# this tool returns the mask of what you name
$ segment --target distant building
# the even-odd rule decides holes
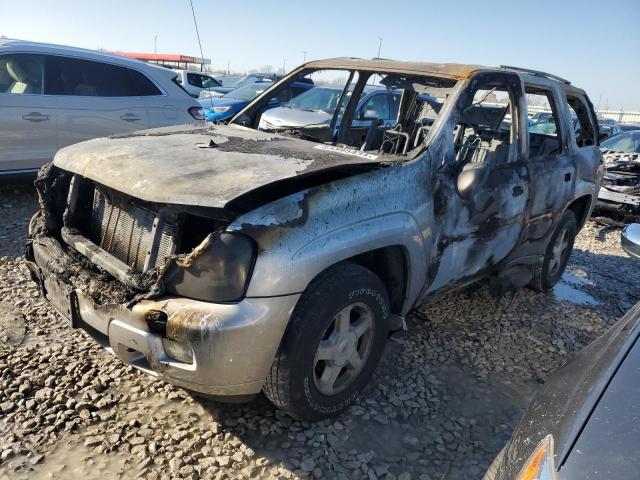
[[[174,54],[150,53],[123,52],[117,51],[111,53],[130,58],[138,59],[146,62],[153,63],[173,68],[185,69],[185,70],[194,68],[189,68],[190,64],[194,66],[199,65],[202,72],[205,65],[211,65],[211,59],[195,57],[186,55]]]

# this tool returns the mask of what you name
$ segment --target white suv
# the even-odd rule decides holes
[[[188,70],[184,70],[174,69],[173,71],[177,73],[176,81],[186,90],[188,94],[195,98],[199,98],[201,91],[210,91],[210,89],[220,88],[223,87],[222,83],[217,80],[213,77],[204,73],[196,72]]]
[[[6,39],[0,40],[0,175],[35,172],[41,165],[51,160],[58,149],[88,139],[135,130],[194,122],[203,118],[200,105],[175,82],[176,73],[171,70],[147,64],[143,62],[100,52],[69,47]]]

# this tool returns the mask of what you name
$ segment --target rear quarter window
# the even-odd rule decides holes
[[[588,108],[585,100],[579,96],[567,95],[566,99],[572,118],[572,125],[574,129],[576,142],[578,147],[597,145],[598,140],[593,118],[589,108]]]

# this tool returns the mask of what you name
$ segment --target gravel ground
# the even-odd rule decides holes
[[[522,289],[513,298],[493,299],[483,284],[429,301],[409,315],[409,331],[391,340],[375,377],[358,401],[338,418],[315,424],[300,423],[277,411],[261,396],[248,404],[226,405],[196,398],[186,392],[126,367],[78,331],[74,331],[41,300],[21,258],[28,220],[38,203],[29,186],[0,185],[0,218],[4,219],[0,240],[0,384],[0,478],[311,478],[428,480],[481,478],[490,461],[508,438],[532,394],[554,370],[598,336],[639,299],[640,271],[619,249],[619,231],[589,223],[581,233],[564,280],[552,293],[544,294]]]

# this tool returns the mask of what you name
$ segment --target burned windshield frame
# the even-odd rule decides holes
[[[441,112],[445,111],[444,106],[457,86],[457,81],[436,76],[399,74],[391,72],[350,69],[304,68],[267,89],[236,115],[229,123],[257,129],[262,115],[268,108],[269,99],[277,95],[294,82],[301,81],[312,74],[329,70],[343,73],[348,75],[329,124],[321,129],[324,133],[317,136],[302,127],[281,130],[282,134],[291,134],[323,143],[340,144],[371,151],[378,150],[383,154],[398,154],[407,155],[412,152],[419,151],[426,145],[426,141]],[[368,146],[380,144],[379,138],[375,143],[362,143],[364,135],[357,135],[356,139],[352,138],[355,114],[363,93],[370,82],[376,76],[382,79],[374,85],[396,93],[402,93],[396,123],[392,128],[387,125],[380,127],[383,132],[397,127],[407,139],[403,149],[390,152],[378,147],[367,150]],[[425,126],[421,115],[429,108],[424,108],[427,103],[431,105],[430,118]],[[440,108],[433,108],[434,103],[439,103]]]

